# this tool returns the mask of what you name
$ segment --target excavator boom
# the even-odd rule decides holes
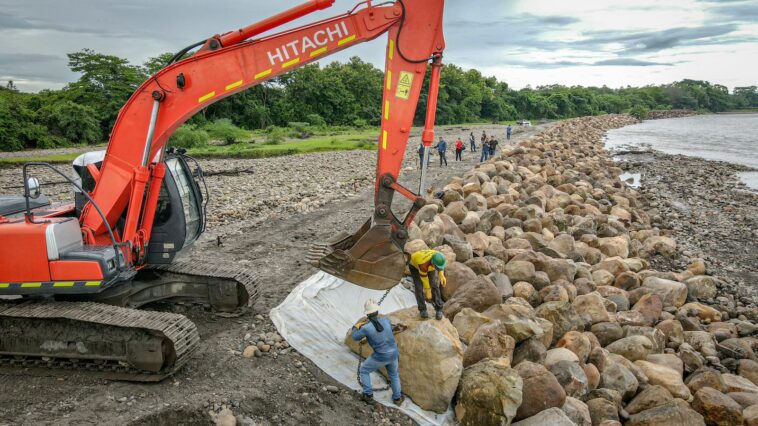
[[[122,240],[132,242],[132,247],[145,247],[149,242],[162,172],[161,155],[171,134],[190,117],[210,104],[314,61],[387,33],[385,76],[381,126],[378,142],[375,212],[367,228],[354,236],[311,250],[312,263],[326,271],[360,285],[378,289],[392,287],[401,279],[404,262],[402,248],[407,238],[406,228],[423,202],[423,198],[400,186],[397,181],[427,67],[431,61],[432,69],[426,123],[422,139],[427,147],[432,143],[436,98],[444,41],[442,30],[443,0],[405,0],[374,6],[368,0],[346,14],[257,39],[249,38],[310,12],[330,6],[333,0],[319,0],[309,2],[254,25],[208,39],[195,55],[166,67],[142,85],[122,109],[117,119],[93,195],[94,202],[105,212],[105,221],[93,208],[86,207],[81,217],[82,227],[92,245],[107,242],[107,227],[114,226],[126,209]],[[390,208],[395,191],[413,200],[413,207],[403,219],[396,218]]]

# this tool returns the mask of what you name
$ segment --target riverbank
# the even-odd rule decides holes
[[[758,194],[741,182],[738,174],[753,170],[746,166],[681,155],[670,155],[655,150],[643,149],[616,156],[621,160],[619,164],[626,172],[642,174],[640,191],[646,196],[648,212],[658,219],[661,227],[670,231],[679,244],[681,256],[671,260],[670,268],[682,268],[694,258],[703,258],[709,266],[709,272],[719,278],[727,305],[736,314],[740,307],[755,302],[758,291]],[[733,301],[731,295],[739,295]]]

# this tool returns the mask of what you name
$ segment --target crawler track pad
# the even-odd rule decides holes
[[[403,253],[391,239],[390,225],[372,225],[370,219],[354,235],[341,234],[328,243],[314,244],[310,249],[308,255],[308,263],[330,274],[362,287],[377,290],[384,290],[395,287],[403,276],[405,264],[405,257]]]

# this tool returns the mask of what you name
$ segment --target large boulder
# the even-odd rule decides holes
[[[588,294],[576,296],[572,304],[577,314],[588,324],[593,324],[610,321],[610,316],[606,309],[603,297],[597,292],[593,292]]]
[[[664,236],[651,236],[644,241],[644,249],[650,254],[660,254],[666,256],[673,256],[676,252],[676,242],[672,238]]]
[[[604,369],[601,374],[600,387],[615,390],[619,392],[623,399],[628,399],[636,394],[639,384],[634,375],[625,367],[619,363],[612,363]]]
[[[544,426],[548,425],[553,426],[575,426],[574,421],[561,409],[553,407],[538,413],[530,417],[512,424],[512,426]]]
[[[592,426],[592,423],[590,413],[586,403],[576,398],[571,397],[567,397],[562,409],[562,410],[576,426]],[[542,423],[536,426],[545,426],[552,423]]]
[[[468,344],[481,326],[487,324],[491,323],[495,320],[469,308],[464,308],[454,317],[453,324],[457,331],[462,342]]]
[[[453,262],[446,266],[445,270],[446,286],[441,288],[443,300],[449,300],[454,295],[457,290],[470,282],[472,282],[477,279],[477,274],[465,264],[458,262]]]
[[[523,381],[517,372],[498,360],[486,360],[475,364],[465,369],[461,378],[457,396],[457,404],[455,408],[456,419],[463,426],[499,426],[511,424],[522,401],[522,391]]]
[[[491,306],[499,303],[502,299],[501,294],[489,278],[485,276],[477,276],[476,279],[461,287],[452,296],[444,305],[444,313],[447,318],[452,320],[458,312],[467,307],[472,309],[478,312],[482,312]]]
[[[622,338],[613,342],[606,347],[608,351],[622,356],[630,361],[634,361],[644,359],[650,354],[653,348],[653,344],[648,337],[635,335]]]
[[[505,303],[492,306],[484,312],[484,316],[500,321],[505,326],[508,335],[514,338],[516,343],[518,343],[534,336],[539,336],[543,334],[544,330],[536,319],[534,312],[530,307],[512,303]],[[510,299],[514,301],[519,299]]]
[[[563,388],[567,396],[580,397],[589,392],[589,384],[587,375],[578,362],[570,360],[562,360],[549,364],[546,359],[545,363],[549,370],[556,378]],[[550,355],[550,351],[548,351],[548,358]]]
[[[445,209],[444,213],[452,218],[456,223],[460,224],[466,216],[468,210],[462,201],[453,201],[448,204]]]
[[[716,280],[710,276],[701,275],[699,276],[695,276],[690,278],[685,281],[685,285],[687,286],[689,295],[694,298],[700,300],[705,300],[715,298],[717,294]]]
[[[557,340],[569,331],[581,331],[583,328],[583,322],[572,306],[570,302],[547,302],[539,306],[535,311],[537,316],[545,319],[553,324],[553,335],[551,345],[555,344]]]
[[[710,387],[703,387],[696,392],[691,407],[704,417],[707,424],[726,425],[739,425],[743,423],[742,411],[742,407],[731,398],[717,390]]]
[[[643,360],[638,360],[634,362],[644,373],[648,377],[648,382],[652,385],[660,385],[667,389],[674,397],[686,400],[691,399],[691,394],[689,390],[682,380],[682,375],[678,372],[668,367],[656,364]]]
[[[473,249],[470,243],[465,240],[465,235],[460,238],[450,235],[444,235],[443,242],[449,246],[453,251],[455,253],[456,259],[459,262],[464,263],[469,260],[473,257]]]
[[[562,407],[565,401],[566,395],[563,388],[553,374],[548,371],[544,366],[527,361],[522,361],[515,368],[519,375],[523,380],[523,401],[516,414],[515,420],[518,420],[530,417],[546,409],[554,407]]]
[[[629,414],[633,414],[653,408],[666,403],[667,402],[673,400],[673,397],[667,389],[659,385],[650,385],[636,395],[627,405],[625,409]]]
[[[511,260],[505,267],[505,274],[509,277],[512,282],[517,282],[521,281],[530,282],[534,281],[535,273],[535,268],[532,263],[525,261]]]
[[[608,257],[616,257],[627,258],[629,254],[629,241],[627,236],[623,235],[614,237],[600,238],[598,240],[598,248],[602,253]]]
[[[399,370],[404,392],[421,408],[443,414],[447,410],[456,391],[463,368],[463,350],[456,330],[448,320],[437,321],[421,320],[416,306],[391,313],[388,316],[393,324],[402,324],[406,329],[395,336],[401,359]],[[348,330],[345,342],[354,352],[359,353],[359,344],[353,341]],[[362,355],[368,357],[371,353],[371,348],[364,344],[362,348]]]
[[[706,426],[702,416],[691,408],[686,402],[678,399],[675,399],[658,406],[645,410],[631,416],[625,424],[627,426]]]
[[[673,307],[680,308],[686,301],[688,293],[687,286],[682,283],[653,276],[651,276],[644,279],[642,287],[648,289],[650,293],[656,294],[660,297],[664,307]]]
[[[463,360],[464,368],[486,359],[497,359],[509,366],[512,358],[515,345],[515,339],[509,335],[505,324],[501,322],[497,321],[489,324],[482,325],[474,335],[465,351]]]

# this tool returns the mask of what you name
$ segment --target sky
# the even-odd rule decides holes
[[[516,89],[550,84],[619,87],[669,83],[686,78],[706,80],[732,87],[758,84],[758,0],[511,0],[446,0],[444,29],[447,45],[444,61],[466,68],[476,68],[486,75],[493,75]],[[79,77],[68,69],[66,54],[86,48],[126,58],[136,65],[163,52],[174,52],[194,42],[250,24],[302,2],[298,0],[264,1],[260,0],[0,0],[0,84],[11,78],[20,90],[33,92],[48,88],[57,89]],[[330,56],[326,61],[341,60],[356,56],[383,68],[385,37]],[[345,12],[357,4],[358,0],[336,0],[334,7],[300,19],[290,26],[307,23]]]

